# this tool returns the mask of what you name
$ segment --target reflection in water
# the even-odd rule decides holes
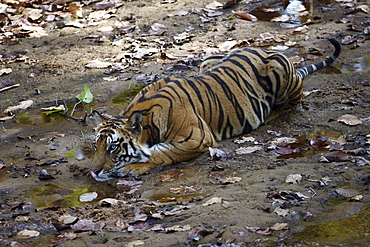
[[[289,21],[280,23],[281,28],[294,28],[300,26],[308,20],[314,13],[321,12],[321,7],[331,4],[335,2],[335,0],[309,0],[305,1],[295,0],[288,1],[278,1],[269,5],[263,6],[250,12],[254,15],[261,21],[269,21],[274,18],[282,15],[286,15],[290,17]],[[301,16],[298,15],[307,10],[309,14]]]
[[[49,115],[42,113],[38,110],[36,111],[29,111],[23,112],[19,118],[14,121],[18,124],[27,125],[31,125],[47,123],[55,122],[64,120],[66,118],[64,116],[58,113],[54,113]]]
[[[354,59],[351,63],[345,64],[342,66],[341,71],[343,73],[363,72],[366,72],[370,70],[370,54],[367,54],[367,55]]]

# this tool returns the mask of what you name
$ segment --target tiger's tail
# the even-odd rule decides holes
[[[310,65],[298,70],[296,73],[303,79],[308,75],[333,63],[336,58],[340,55],[341,51],[341,46],[339,42],[337,40],[333,39],[328,39],[335,48],[334,54],[325,60],[321,62],[320,62]]]

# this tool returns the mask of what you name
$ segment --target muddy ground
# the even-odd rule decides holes
[[[322,2],[304,3],[310,14],[287,28],[287,23],[264,21],[254,22],[237,17],[233,12],[253,10],[270,2],[242,1],[228,8],[210,11],[203,9],[212,1],[144,1],[117,2],[107,13],[112,16],[91,22],[96,24],[83,27],[67,24],[66,17],[49,22],[35,21],[33,25],[42,26],[46,36],[32,38],[20,36],[17,44],[1,44],[2,68],[11,68],[13,72],[0,76],[2,88],[18,84],[20,86],[0,92],[0,112],[25,100],[33,100],[32,106],[23,110],[13,110],[14,119],[4,121],[8,114],[2,114],[0,152],[0,244],[6,246],[231,246],[303,246],[322,245],[363,246],[369,244],[369,182],[369,134],[370,98],[369,14],[356,7],[367,4],[363,0],[346,7],[340,2]],[[299,66],[322,60],[333,51],[326,38],[336,38],[344,43],[341,55],[332,66],[305,78],[304,91],[308,94],[300,105],[288,113],[250,133],[242,136],[255,138],[241,144],[235,143],[240,137],[220,142],[219,149],[233,153],[238,147],[261,147],[251,154],[236,154],[234,158],[218,161],[209,159],[209,152],[194,160],[163,169],[136,179],[113,180],[105,182],[94,181],[88,173],[92,153],[93,121],[84,118],[93,108],[114,115],[121,111],[130,95],[118,95],[167,75],[194,76],[197,72],[199,63],[205,56],[227,50],[225,41],[233,41],[235,46],[252,45],[263,45],[267,48],[298,42],[284,52],[291,57],[305,58]],[[85,84],[89,84],[94,99],[90,104],[79,103],[71,119],[71,111]],[[297,138],[296,143],[271,150],[271,142],[279,137]],[[68,112],[46,115],[41,108],[65,104]],[[85,67],[89,61],[96,60],[117,64],[106,68]],[[153,23],[160,23],[168,29],[163,34],[149,35]],[[91,202],[79,202],[79,196],[87,192],[96,192],[99,196]],[[329,152],[328,145],[334,142],[343,151],[331,152],[324,163],[321,156]],[[90,6],[83,6],[85,13],[76,20],[83,24],[89,13],[96,11]],[[355,122],[341,122],[337,120],[345,114],[353,115]],[[309,143],[318,136],[324,136],[324,141],[320,145]],[[296,32],[308,19],[308,30]],[[299,174],[290,182],[285,181],[290,174]],[[115,202],[100,202],[105,198],[116,198]],[[309,53],[309,47],[318,48],[320,52]],[[68,2],[60,9],[67,13]],[[23,230],[33,230],[31,237]],[[62,216],[67,216],[68,222],[63,222]],[[282,7],[282,3],[276,2],[274,6]]]

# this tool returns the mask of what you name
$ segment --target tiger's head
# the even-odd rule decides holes
[[[140,136],[142,132],[142,114],[137,112],[132,114],[128,119],[121,117],[115,117],[108,119],[104,118],[101,114],[95,111],[95,119],[101,123],[95,128],[96,136],[94,144],[95,153],[93,157],[91,166],[92,168],[90,174],[98,181],[105,181],[113,178],[122,177],[129,174],[125,174],[121,169],[127,164],[145,162],[148,160],[150,154],[149,149],[146,145],[142,144]]]

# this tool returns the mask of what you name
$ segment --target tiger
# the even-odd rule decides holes
[[[249,132],[268,121],[275,111],[279,115],[295,106],[301,102],[303,93],[302,80],[308,75],[333,63],[342,50],[339,42],[334,39],[329,39],[335,50],[333,55],[320,62],[296,70],[292,62],[283,54],[278,51],[254,47],[247,47],[236,49],[225,55],[215,55],[205,60],[201,66],[201,73],[191,79],[182,77],[165,77],[143,88],[123,111],[117,116],[108,118],[96,110],[93,114],[98,122],[94,144],[95,150],[91,163],[90,173],[95,180],[101,181],[128,176],[138,176],[162,167],[180,162],[187,161],[217,146],[217,142]]]

